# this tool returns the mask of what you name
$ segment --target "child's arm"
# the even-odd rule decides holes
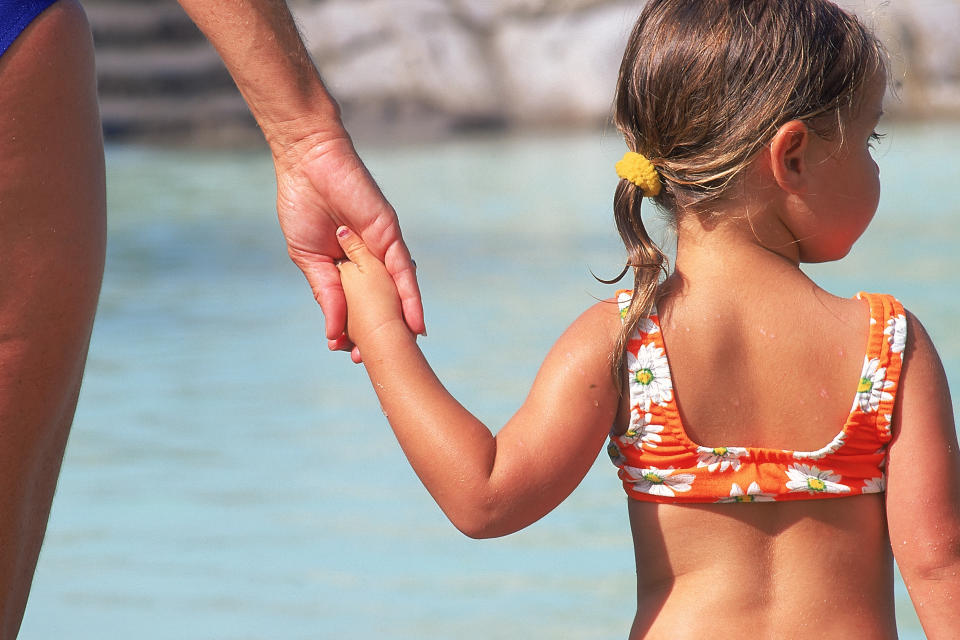
[[[592,464],[616,416],[619,399],[609,369],[609,360],[620,323],[616,305],[599,303],[582,315],[559,339],[546,358],[522,407],[495,436],[446,391],[424,358],[403,319],[397,293],[382,263],[368,251],[357,235],[342,228],[337,233],[349,261],[340,267],[348,308],[348,335],[358,346],[367,371],[385,413],[413,469],[455,527],[471,537],[494,537],[514,532],[534,522],[554,508],[577,486]]]
[[[894,436],[888,454],[887,511],[891,544],[902,575],[927,636],[932,639],[956,637],[960,614],[960,456],[949,391],[941,362],[927,333],[915,317],[908,315],[909,327],[899,394],[893,420]]]

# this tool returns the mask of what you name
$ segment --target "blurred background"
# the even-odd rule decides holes
[[[614,83],[625,39],[642,2],[618,0],[291,0],[291,6],[319,69],[341,104],[352,132],[369,137],[416,138],[482,130],[508,130],[554,127],[601,127],[607,122]],[[110,140],[249,140],[255,137],[253,121],[215,53],[173,0],[85,0],[99,49],[98,64],[105,132]],[[891,116],[911,118],[954,117],[960,112],[960,40],[955,34],[960,21],[960,3],[955,0],[845,0],[839,3],[859,13],[884,39],[891,51],[898,100],[888,105]]]
[[[322,316],[287,254],[275,220],[273,166],[251,118],[215,54],[172,0],[85,0],[95,33],[107,155],[109,224],[107,266],[84,385],[22,633],[23,640],[358,638],[624,638],[635,606],[635,578],[623,491],[605,454],[570,499],[541,521],[508,539],[478,542],[464,538],[445,520],[403,459],[361,369],[325,349]],[[362,156],[400,216],[419,270],[429,334],[421,346],[447,387],[494,430],[514,413],[549,346],[579,312],[615,290],[593,279],[617,273],[624,257],[612,223],[613,164],[624,148],[608,120],[621,48],[642,3],[598,0],[330,0],[291,2],[320,70],[338,98]],[[877,156],[885,186],[878,216],[848,258],[807,269],[828,290],[848,297],[863,289],[894,293],[922,319],[940,351],[953,388],[960,384],[958,179],[955,149],[960,143],[960,2],[952,0],[847,3],[882,33],[892,53],[895,83]],[[901,638],[923,638],[902,583],[896,583]],[[653,211],[649,219],[668,250],[672,239]]]

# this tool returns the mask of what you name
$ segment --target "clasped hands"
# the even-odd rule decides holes
[[[364,251],[365,275],[377,268],[376,273],[357,282],[358,286],[374,288],[364,292],[364,299],[383,301],[392,298],[397,306],[396,311],[413,334],[426,334],[421,299],[413,261],[402,237],[396,213],[387,201],[358,156],[347,133],[341,129],[334,132],[307,138],[274,155],[278,192],[277,207],[279,220],[291,258],[303,272],[324,314],[329,350],[350,351],[353,362],[361,362],[360,354],[353,339],[363,329],[354,321],[359,312],[351,314],[351,332],[347,331],[348,300],[337,261],[350,257],[340,244]],[[349,228],[344,236],[338,238],[338,228],[342,234],[344,228]]]

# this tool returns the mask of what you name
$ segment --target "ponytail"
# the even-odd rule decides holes
[[[631,300],[625,314],[621,312],[622,324],[611,360],[611,371],[618,389],[622,389],[625,376],[622,368],[627,342],[641,322],[650,316],[655,304],[661,274],[667,275],[668,259],[665,253],[653,242],[643,224],[640,213],[641,204],[645,196],[640,187],[623,178],[617,186],[614,203],[614,213],[616,225],[627,252],[627,261],[624,273],[631,268],[635,276]]]

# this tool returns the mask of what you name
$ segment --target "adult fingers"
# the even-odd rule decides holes
[[[346,314],[347,310],[344,292],[341,284],[339,271],[333,263],[314,259],[306,264],[297,262],[308,281],[316,301],[320,304],[325,320],[325,334],[328,339],[332,340],[343,334],[346,328]]]
[[[405,321],[411,331],[417,335],[426,335],[424,316],[420,292],[416,275],[416,264],[411,258],[409,251],[401,239],[390,246],[385,256],[385,266],[392,277],[400,297]]]
[[[344,351],[348,352],[353,350],[355,346],[348,336],[343,334],[334,339],[328,339],[327,344],[329,351]]]
[[[358,347],[351,342],[347,335],[343,335],[333,340],[328,340],[328,349],[331,351],[343,351],[349,353],[352,361],[357,364],[362,364],[363,361],[360,355]]]
[[[400,296],[404,319],[409,329],[416,335],[426,335],[425,323],[420,291],[416,277],[415,265],[411,262],[409,267],[392,275]]]

